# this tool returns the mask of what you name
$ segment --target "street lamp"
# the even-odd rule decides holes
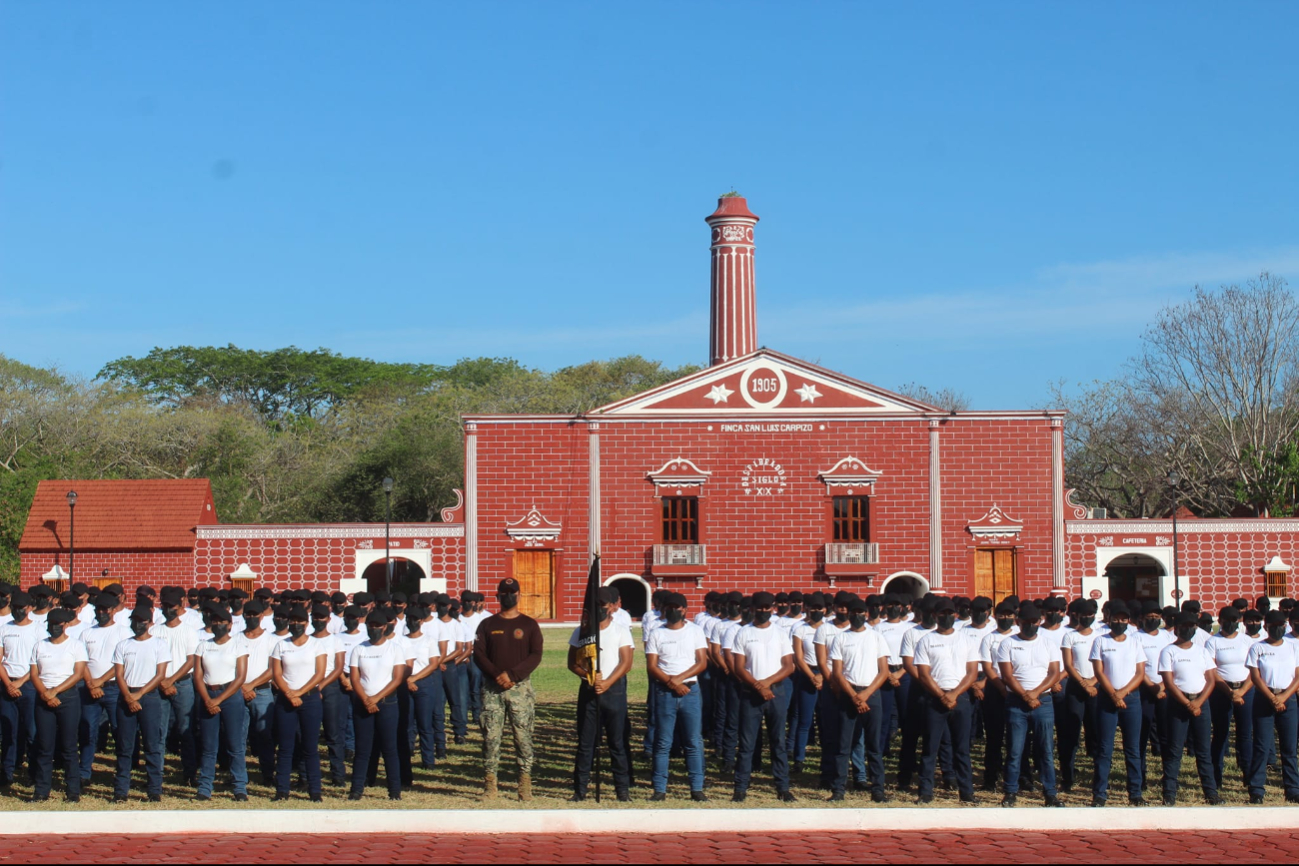
[[[1167,479],[1170,486],[1174,491],[1172,521],[1173,543],[1174,598],[1176,606],[1180,612],[1181,604],[1180,575],[1178,557],[1178,533],[1177,522],[1179,503],[1176,491],[1181,479],[1180,474],[1175,470],[1171,470],[1168,475]]]
[[[386,574],[385,591],[391,593],[393,573],[393,566],[390,551],[391,543],[390,534],[391,512],[391,495],[394,484],[392,477],[384,477],[382,484],[385,495],[385,556]]]
[[[74,566],[75,548],[75,505],[77,501],[78,495],[75,491],[68,491],[66,498],[69,508],[69,566],[68,570],[69,578],[69,585],[71,584]]]

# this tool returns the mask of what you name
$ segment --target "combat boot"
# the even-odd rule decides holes
[[[532,801],[532,778],[530,773],[521,773],[519,779],[518,793],[520,801],[527,802]]]
[[[497,798],[498,794],[497,776],[493,775],[486,775],[485,780],[483,800],[493,800]]]

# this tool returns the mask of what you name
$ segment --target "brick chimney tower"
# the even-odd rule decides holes
[[[754,229],[759,218],[749,210],[745,199],[733,192],[720,197],[716,211],[705,219],[711,229],[711,304],[710,327],[710,367],[749,354],[757,349],[754,268]]]

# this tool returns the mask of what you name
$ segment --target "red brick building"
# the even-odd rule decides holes
[[[160,584],[304,586],[352,592],[381,585],[391,556],[396,586],[409,591],[489,590],[504,575],[521,580],[526,610],[544,620],[576,620],[591,554],[600,551],[604,581],[618,586],[634,612],[658,585],[682,591],[697,605],[708,589],[851,589],[863,594],[894,589],[968,595],[1154,598],[1170,604],[1178,591],[1217,606],[1237,596],[1288,595],[1288,563],[1299,557],[1299,520],[1210,520],[1148,521],[1096,520],[1069,500],[1063,477],[1063,413],[1053,411],[947,412],[762,347],[758,342],[754,274],[756,217],[739,196],[726,196],[709,218],[711,269],[710,366],[697,374],[580,416],[466,416],[464,499],[434,523],[319,525],[266,526],[218,525],[207,481],[49,481],[40,486],[20,547],[23,584],[64,579],[69,551],[67,490],[77,489],[75,579]]]

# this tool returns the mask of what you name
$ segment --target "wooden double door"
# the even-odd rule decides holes
[[[548,550],[514,550],[513,555],[513,575],[520,585],[519,609],[522,613],[539,620],[550,620],[555,618],[555,553]]]
[[[1008,596],[1017,594],[1016,563],[1016,552],[1012,547],[1002,549],[979,549],[975,551],[974,572],[975,595],[991,598],[997,605]]]

